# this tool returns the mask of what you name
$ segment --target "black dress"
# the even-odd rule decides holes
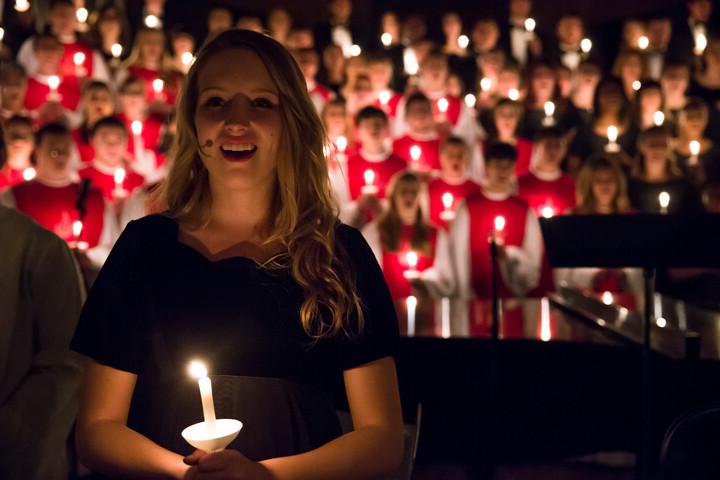
[[[167,216],[153,215],[129,224],[118,241],[89,294],[71,347],[100,363],[138,375],[127,425],[174,452],[186,454],[194,450],[179,436],[183,428],[203,420],[198,384],[187,375],[187,366],[192,359],[204,359],[210,370],[218,418],[236,418],[245,424],[230,448],[236,448],[253,460],[296,454],[316,448],[341,434],[332,401],[332,391],[343,371],[395,353],[398,334],[397,320],[389,292],[372,251],[357,230],[341,224],[337,229],[336,244],[345,251],[351,267],[344,274],[355,276],[358,293],[363,303],[365,326],[362,336],[350,337],[344,335],[313,343],[303,330],[298,316],[304,294],[287,269],[266,269],[247,257],[234,257],[212,262],[192,248],[178,241],[178,224]]]

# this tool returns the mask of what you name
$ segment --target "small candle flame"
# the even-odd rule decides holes
[[[354,57],[361,55],[362,51],[361,47],[359,45],[355,44],[353,44],[350,48],[350,55]]]
[[[555,104],[551,101],[547,101],[544,105],[544,110],[546,117],[551,117],[554,115],[555,109]]]
[[[369,169],[364,172],[364,176],[365,184],[368,185],[373,185],[375,181],[375,176],[376,178],[375,172]]]
[[[392,35],[388,32],[384,32],[381,36],[380,38],[383,45],[383,46],[387,47],[391,46],[393,39]]]
[[[422,154],[422,152],[421,148],[417,145],[413,145],[410,149],[410,154],[412,161],[417,162],[420,158]]]
[[[134,120],[131,124],[131,128],[133,135],[137,136],[141,135],[143,130],[143,126],[142,121],[138,120]]]
[[[446,113],[448,109],[449,105],[449,103],[447,99],[443,97],[438,100],[437,103],[438,108],[441,113]]]
[[[164,82],[162,79],[158,78],[154,80],[153,79],[152,86],[153,89],[156,94],[160,94],[162,91],[164,87]]]
[[[77,220],[72,224],[73,235],[75,238],[79,238],[81,234],[83,229],[83,225],[82,221],[78,220]]]
[[[636,80],[632,82],[632,89],[635,91],[639,91],[642,86],[642,85],[641,81],[637,80]]]
[[[37,174],[36,170],[32,167],[27,167],[29,168],[24,169],[22,174],[23,178],[25,181],[29,181],[35,178]]]
[[[441,198],[443,206],[447,210],[451,209],[454,201],[454,197],[453,196],[450,192],[447,192],[443,194]]]
[[[60,77],[56,75],[52,75],[48,77],[48,84],[51,90],[57,90],[59,86],[60,82]]]
[[[661,111],[656,111],[653,115],[653,122],[655,126],[661,126],[663,125],[665,120],[665,116],[663,112]]]
[[[581,49],[584,54],[588,54],[591,51],[592,47],[592,41],[588,38],[583,38],[580,45]]]
[[[670,196],[668,192],[663,191],[659,194],[658,199],[661,208],[665,209],[669,206],[670,202]]]
[[[508,98],[513,101],[517,101],[519,99],[520,95],[519,90],[516,88],[510,88],[508,92]]]
[[[382,90],[384,91],[379,92],[378,97],[380,102],[383,106],[387,106],[389,102],[391,97],[391,93],[387,90]]]
[[[160,20],[157,16],[150,14],[152,15],[147,15],[144,20],[145,26],[152,29],[157,28],[158,28],[160,24]]]
[[[406,300],[406,305],[408,309],[408,310],[413,309],[414,310],[417,306],[417,298],[414,296],[408,296]]]
[[[609,142],[612,143],[616,143],[618,136],[618,130],[616,126],[612,125],[609,125],[607,129],[607,137]]]
[[[119,58],[123,52],[123,48],[121,44],[117,43],[116,43],[111,46],[111,53],[114,58]]]
[[[193,378],[198,379],[208,376],[208,371],[206,367],[202,362],[198,361],[191,361],[188,368],[189,373]]]
[[[474,94],[470,93],[469,93],[465,95],[464,99],[465,103],[468,108],[472,109],[475,107],[476,103],[476,98]]]
[[[614,301],[613,294],[609,291],[604,291],[602,295],[602,302],[606,305],[612,305]]]
[[[554,209],[550,206],[546,206],[542,207],[541,212],[542,217],[547,218],[552,218],[554,215]]]
[[[417,265],[418,261],[418,257],[417,253],[413,251],[410,251],[406,253],[406,260],[408,265],[411,269],[415,269]]]
[[[184,66],[189,66],[193,64],[195,59],[195,58],[192,52],[184,52],[181,56],[181,61]]]
[[[692,140],[689,144],[689,148],[691,155],[695,156],[699,155],[701,147],[701,146],[700,142],[696,140]]]
[[[487,77],[483,77],[480,82],[480,87],[483,92],[485,92],[489,91],[492,87],[492,81],[491,79]]]
[[[643,35],[638,38],[638,46],[641,50],[645,50],[648,48],[649,44],[649,39],[647,36]]]
[[[462,49],[466,49],[469,45],[469,41],[470,43],[468,36],[464,35],[460,35],[457,40],[458,44],[458,46]]]
[[[696,55],[700,55],[704,52],[707,47],[708,42],[707,37],[704,33],[698,32],[695,37],[695,43],[694,52]]]
[[[79,67],[80,66],[85,62],[86,57],[84,53],[82,52],[76,52],[73,56],[73,61],[75,65]]]
[[[0,27],[0,41],[1,43],[4,38],[5,31],[4,28]]]
[[[524,27],[526,31],[531,33],[535,31],[536,25],[536,21],[532,18],[527,18],[524,22]]]
[[[88,11],[85,7],[81,7],[76,10],[76,17],[79,23],[84,23],[87,21],[88,17]]]
[[[119,168],[115,170],[114,175],[114,181],[117,185],[121,185],[124,181],[126,176],[126,172],[124,168]]]
[[[30,7],[30,3],[26,0],[16,0],[14,7],[15,10],[21,13],[28,11]]]
[[[347,148],[348,142],[347,138],[344,136],[340,136],[336,139],[335,144],[337,148],[341,153],[345,152],[346,148]]]
[[[506,225],[506,221],[504,217],[502,216],[496,216],[494,220],[494,227],[497,232],[503,232]]]

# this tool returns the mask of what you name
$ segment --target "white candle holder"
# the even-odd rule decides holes
[[[243,426],[241,421],[233,419],[217,419],[215,426],[212,430],[208,428],[206,422],[200,422],[187,427],[181,432],[181,436],[191,445],[196,448],[208,452],[212,452],[224,450],[238,435]]]

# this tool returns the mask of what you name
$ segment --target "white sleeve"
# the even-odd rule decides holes
[[[471,111],[464,102],[460,101],[460,112],[458,121],[452,130],[452,133],[461,137],[470,145],[476,144],[479,139],[484,137],[484,132],[480,127]]]
[[[105,82],[112,88],[114,87],[110,83],[111,77],[104,58],[97,50],[93,50],[93,64],[92,79]]]
[[[396,114],[394,118],[391,123],[391,135],[393,139],[399,138],[405,135],[407,131],[407,125],[405,120],[406,98],[403,96],[398,102],[396,109]]]
[[[504,262],[500,262],[500,271],[507,286],[515,295],[521,297],[538,284],[539,280],[543,249],[542,237],[539,223],[532,210],[528,208],[526,218],[524,239],[521,247],[508,246],[504,248],[508,259]]]
[[[364,237],[374,254],[378,263],[382,269],[383,267],[382,258],[383,260],[381,239],[377,221],[373,221],[368,224],[362,229],[362,233]]]
[[[103,265],[119,235],[117,220],[115,215],[114,208],[109,203],[105,202],[104,207],[103,229],[97,246],[88,250],[87,255],[92,264],[99,268]]]
[[[120,217],[119,228],[120,231],[124,230],[129,222],[143,217],[147,215],[145,205],[148,195],[144,188],[139,188],[124,202]]]
[[[18,63],[24,68],[28,77],[29,77],[35,73],[37,69],[37,61],[33,49],[34,35],[25,41],[20,48],[16,59]]]
[[[469,178],[480,185],[486,185],[485,162],[484,155],[480,146],[479,142],[475,141],[470,148],[470,162],[468,166],[468,172]]]

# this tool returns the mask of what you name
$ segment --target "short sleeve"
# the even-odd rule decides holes
[[[141,308],[143,304],[142,291],[140,280],[142,277],[136,269],[140,263],[138,246],[139,226],[131,222],[119,238],[90,290],[87,300],[82,310],[76,331],[71,344],[72,349],[95,360],[99,363],[135,374],[139,373],[142,363],[143,342],[146,337],[143,327],[143,314]]]
[[[395,356],[399,335],[398,323],[394,305],[387,285],[379,265],[370,247],[358,230],[342,224],[337,231],[337,240],[344,249],[355,280],[356,290],[362,304],[364,323],[362,331],[352,338],[343,337],[337,346],[337,360],[342,370],[347,370],[387,356]]]

